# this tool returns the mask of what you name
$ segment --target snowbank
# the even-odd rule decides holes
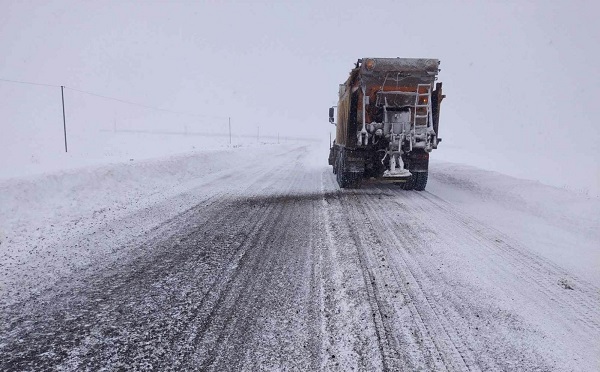
[[[465,165],[435,161],[431,165],[428,191],[506,234],[514,237],[526,245],[528,249],[579,276],[600,285],[600,199],[577,192],[545,185],[539,182],[520,179],[494,172],[488,171]]]

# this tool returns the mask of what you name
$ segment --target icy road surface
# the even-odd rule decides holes
[[[179,185],[163,192],[128,194],[132,201],[108,215],[102,206],[62,222],[37,217],[38,230],[7,218],[3,248],[0,332],[0,370],[175,370],[240,371],[277,370],[316,371],[596,371],[600,369],[600,291],[593,267],[597,267],[598,220],[597,199],[575,199],[594,214],[578,221],[526,200],[498,198],[509,186],[487,189],[466,178],[477,174],[443,165],[434,165],[428,192],[403,191],[396,185],[368,184],[357,190],[339,190],[329,167],[307,165],[305,159],[316,156],[305,146],[275,146],[265,149],[232,151],[227,161],[221,152],[199,158],[203,165],[194,178],[189,163]],[[563,192],[537,184],[536,196]],[[561,261],[564,250],[587,259]],[[133,193],[125,179],[118,179],[109,191],[115,192],[122,183]],[[576,248],[559,237],[579,236]],[[159,187],[148,173],[139,183]],[[122,168],[103,173],[107,177],[123,175]],[[35,242],[35,249],[17,236],[13,230]],[[40,229],[49,233],[42,239],[34,233]],[[63,233],[51,235],[50,224]],[[501,175],[485,173],[489,177],[502,181]],[[36,205],[22,198],[20,206]],[[30,185],[29,193],[43,193]],[[531,221],[530,231],[520,221]],[[20,185],[15,195],[27,188]]]

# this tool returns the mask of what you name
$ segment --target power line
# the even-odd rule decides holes
[[[186,115],[196,117],[206,118],[211,116],[195,114],[186,112],[172,110],[156,107],[134,102],[128,101],[121,99],[113,97],[103,95],[91,92],[69,87],[65,86],[65,88],[71,90],[90,95],[127,104],[155,110],[160,111],[167,112],[175,114]],[[214,118],[225,119],[225,117],[212,117]]]
[[[0,81],[4,81],[6,82],[24,84],[31,85],[42,86],[59,88],[61,87],[57,85],[52,85],[48,84],[38,83],[23,81],[13,80],[0,78]]]
[[[93,96],[126,104],[145,108],[158,111],[167,112],[173,114],[184,115],[207,119],[225,119],[225,117],[202,115],[194,114],[180,111],[165,109],[125,100],[95,93],[79,89],[67,87],[62,85],[55,85],[39,83],[24,81],[0,78],[0,81],[4,82],[36,86],[40,86],[56,88],[60,88],[61,92],[64,138],[65,152],[67,152],[67,133],[66,122],[65,105],[64,88],[74,91]],[[231,141],[231,130],[230,117],[229,119],[229,131],[230,143]],[[187,126],[186,131],[187,133]]]
[[[201,118],[226,119],[226,117],[203,115],[179,111],[160,108],[139,103],[129,101],[114,97],[107,96],[79,89],[64,86],[64,88],[70,90],[94,96],[105,99],[116,101],[122,103],[136,106],[159,111],[166,112],[174,114],[184,115]],[[61,85],[55,85],[39,83],[25,81],[13,80],[0,78],[0,81],[22,84],[38,86],[52,87],[57,88],[61,88]]]

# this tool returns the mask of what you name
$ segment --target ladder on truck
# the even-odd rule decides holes
[[[431,126],[432,120],[431,113],[432,115],[431,102],[431,84],[417,84],[417,91],[415,97],[415,110],[413,120],[413,131],[418,126],[423,127],[423,126],[427,127]],[[425,124],[417,125],[418,121],[425,118]],[[421,88],[426,88],[426,92],[421,94]],[[424,104],[420,102],[424,96],[426,102]],[[423,109],[425,109],[425,114],[422,113]]]
[[[418,84],[415,99],[415,110],[413,120],[412,134],[410,142],[412,151],[413,147],[426,149],[424,150],[428,152],[431,151],[433,145],[431,134],[436,135],[433,131],[432,109],[431,102],[431,84]],[[425,88],[426,92],[421,94],[421,88]],[[424,100],[424,104],[420,102]],[[421,123],[423,119],[425,122]],[[417,132],[417,126],[419,129]]]

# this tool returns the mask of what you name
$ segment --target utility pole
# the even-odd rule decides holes
[[[66,122],[65,112],[64,95],[64,86],[61,86],[61,92],[62,104],[63,120],[64,138],[65,148],[65,152],[68,152],[67,145],[67,141]]]
[[[231,146],[232,141],[231,134],[231,119],[230,117],[228,118],[229,122],[229,143]]]

